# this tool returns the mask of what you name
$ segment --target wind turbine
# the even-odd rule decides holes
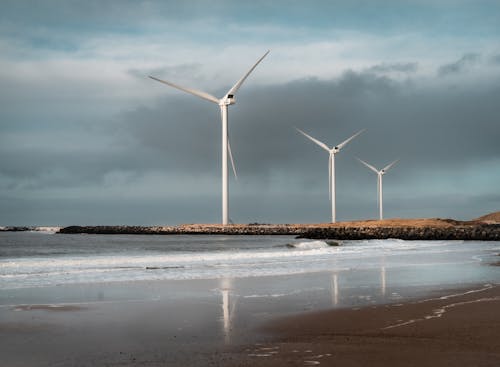
[[[357,158],[361,163],[371,170],[376,173],[378,177],[377,180],[378,203],[379,205],[379,219],[382,220],[383,218],[383,199],[382,180],[382,176],[395,164],[399,161],[399,159],[394,161],[386,166],[382,169],[378,170],[373,166],[362,160],[358,158]]]
[[[268,50],[236,83],[223,97],[219,99],[208,93],[189,88],[183,87],[168,81],[162,80],[152,76],[148,76],[152,79],[170,86],[214,103],[220,106],[222,125],[222,224],[227,225],[229,220],[228,199],[228,168],[227,163],[229,151],[230,158],[234,174],[236,175],[234,163],[228,137],[228,106],[236,103],[235,96],[236,93],[249,75],[270,51]]]
[[[318,145],[329,153],[329,165],[328,163],[329,171],[329,196],[331,203],[331,207],[332,223],[336,223],[336,205],[335,176],[335,155],[346,145],[352,140],[364,131],[364,129],[358,132],[338,145],[330,148],[325,144],[309,135],[300,129],[296,128],[297,131]]]

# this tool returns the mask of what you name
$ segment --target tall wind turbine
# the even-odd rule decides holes
[[[168,81],[162,80],[152,76],[148,76],[152,79],[170,86],[214,103],[220,106],[222,122],[222,224],[227,225],[229,220],[228,199],[228,167],[227,163],[229,154],[233,170],[236,177],[234,162],[228,138],[228,106],[236,103],[235,96],[236,93],[249,75],[270,51],[268,50],[236,83],[223,97],[219,99],[208,93],[189,88],[183,87]]]
[[[331,207],[332,223],[336,223],[336,202],[335,179],[335,155],[346,145],[352,140],[364,131],[364,129],[358,132],[338,145],[330,148],[325,144],[309,135],[300,129],[296,128],[296,130],[328,152],[329,154],[329,195],[331,203]]]
[[[358,158],[357,158],[361,163],[371,170],[377,174],[377,187],[379,210],[379,219],[382,220],[383,218],[383,198],[382,181],[382,177],[392,166],[398,162],[398,160],[396,160],[386,166],[382,169],[378,170],[373,166],[362,160]]]

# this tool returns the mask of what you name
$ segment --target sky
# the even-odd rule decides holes
[[[221,97],[267,50],[271,51],[236,94],[237,103],[229,108],[229,133],[239,179],[230,178],[230,217],[234,223],[299,223],[326,222],[331,218],[328,197],[328,154],[296,132],[295,126],[332,147],[362,129],[367,129],[336,156],[337,220],[373,219],[377,218],[376,175],[356,161],[356,156],[380,168],[397,159],[401,159],[384,177],[384,215],[389,218],[435,217],[470,219],[500,208],[500,2],[491,0],[269,1],[126,1],[52,1],[4,0],[0,2],[0,225],[157,225],[221,222],[221,126],[218,106],[147,78],[152,75]]]

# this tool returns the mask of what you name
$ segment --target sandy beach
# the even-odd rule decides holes
[[[311,313],[298,315],[271,322],[264,329],[277,338],[272,342],[244,349],[226,361],[226,366],[302,366],[306,365],[343,366],[498,366],[500,358],[500,286],[491,285],[475,289],[471,289],[456,293],[446,293],[429,298],[405,303]]]
[[[94,302],[75,305],[28,305],[4,308],[0,314],[0,334],[3,365],[11,367],[26,366],[196,366],[425,366],[451,365],[456,366],[497,366],[500,359],[500,285],[485,284],[461,289],[439,290],[410,301],[368,306],[298,312],[296,305],[287,309],[286,305],[269,298],[237,307],[230,304],[224,309],[224,291],[220,291],[221,308],[204,295],[200,301],[186,301],[131,300],[124,302]],[[208,284],[198,283],[194,290],[203,293]],[[159,292],[167,284],[159,283],[150,287]],[[307,303],[302,295],[298,303],[304,308]],[[231,315],[237,309],[236,318]],[[286,318],[279,314],[290,314]],[[133,291],[128,285],[124,288]]]

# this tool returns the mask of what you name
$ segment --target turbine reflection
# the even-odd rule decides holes
[[[381,276],[380,274],[381,280],[381,292],[384,297],[386,294],[386,271],[385,266],[382,266],[381,269]]]
[[[235,306],[236,304],[233,300],[233,304],[231,306],[231,298],[230,296],[232,288],[232,279],[225,278],[221,279],[220,286],[220,290],[222,298],[222,304],[221,302],[222,312],[222,329],[224,336],[224,341],[226,344],[230,344],[231,328],[232,320],[234,316]]]
[[[338,280],[338,276],[335,272],[333,275],[332,273],[331,291],[332,303],[334,306],[338,305],[339,297]]]

